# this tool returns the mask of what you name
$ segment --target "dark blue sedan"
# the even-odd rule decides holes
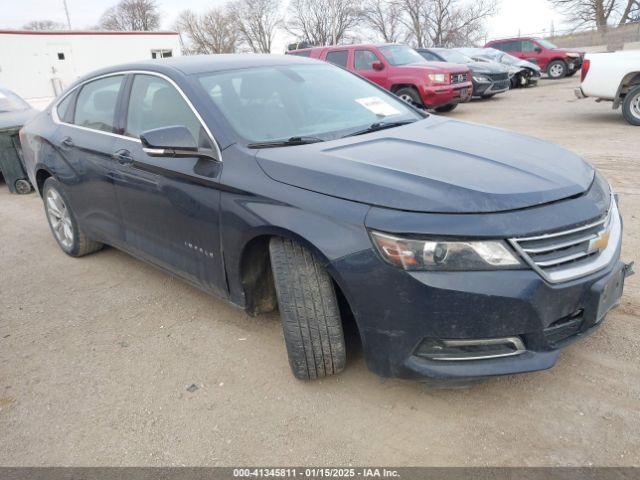
[[[608,183],[580,157],[550,144],[510,132],[426,114],[363,79],[330,64],[294,56],[224,55],[166,59],[108,68],[82,78],[20,132],[29,176],[41,195],[53,235],[64,252],[78,258],[110,244],[256,314],[279,308],[291,367],[296,378],[313,379],[340,372],[346,361],[345,321],[355,320],[367,364],[377,375],[407,377],[470,377],[523,372],[549,368],[555,363],[562,346],[593,331],[618,302],[629,267],[620,261],[622,219]]]

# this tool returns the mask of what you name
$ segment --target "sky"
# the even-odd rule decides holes
[[[552,9],[548,0],[500,0],[498,14],[487,23],[487,35],[489,39],[504,36],[513,36],[519,34],[546,34],[550,31],[552,22],[557,32],[562,29],[562,15]],[[11,29],[20,28],[31,20],[50,20],[66,23],[63,5],[63,0],[0,0],[0,12],[0,28]],[[87,28],[97,24],[101,14],[109,7],[115,4],[118,0],[67,0],[72,26],[75,29]],[[223,4],[226,0],[157,0],[163,15],[162,29],[170,29],[180,11],[187,9],[203,11],[210,7]],[[288,39],[280,35],[276,42],[276,50],[282,50]]]

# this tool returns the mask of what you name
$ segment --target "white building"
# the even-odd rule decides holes
[[[179,34],[175,32],[130,32],[84,31],[22,31],[0,30],[0,83],[31,102],[35,106],[45,104],[79,77],[96,69],[127,62],[181,55]]]

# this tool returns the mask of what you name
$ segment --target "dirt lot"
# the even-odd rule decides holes
[[[554,369],[540,373],[493,379],[466,389],[442,390],[407,381],[382,380],[367,371],[361,357],[352,358],[344,374],[314,383],[297,382],[290,374],[277,315],[254,318],[112,248],[79,260],[69,258],[57,248],[46,224],[38,196],[15,196],[0,188],[0,211],[0,465],[236,465],[240,464],[327,465],[640,465],[640,276],[630,278],[621,306],[593,336],[566,349]],[[464,105],[450,115],[454,118],[491,124],[540,137],[577,151],[600,168],[619,192],[626,225],[623,257],[631,261],[640,249],[640,129],[629,126],[609,105],[573,99],[574,78],[557,82],[544,81],[539,88],[515,91],[492,100]],[[186,391],[194,383],[198,390]]]

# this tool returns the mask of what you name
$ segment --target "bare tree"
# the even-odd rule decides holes
[[[430,16],[431,6],[428,0],[398,0],[398,4],[403,14],[400,18],[400,20],[407,30],[407,38],[415,47],[420,48],[425,47],[429,45],[429,37],[427,28]]]
[[[100,20],[99,27],[106,30],[129,31],[149,31],[159,29],[160,17],[159,9],[155,0],[121,0],[118,4],[106,10],[103,14]]]
[[[32,30],[36,31],[47,30],[62,30],[66,29],[66,25],[62,23],[57,22],[50,20],[35,20],[26,24],[21,27],[25,30]]]
[[[376,33],[377,36],[381,37],[384,42],[391,43],[399,42],[401,35],[400,8],[398,0],[365,0],[362,9],[362,16],[367,26]]]
[[[622,25],[626,23],[639,22],[640,20],[640,0],[627,0],[626,6],[621,16],[619,21],[619,25]]]
[[[199,15],[189,10],[183,11],[179,16],[174,27],[188,38],[188,43],[185,49],[185,53],[192,54],[210,54],[233,53],[237,50],[238,36],[234,26],[234,21],[228,11],[223,8],[213,8],[206,13]]]
[[[351,35],[361,18],[360,0],[291,0],[288,9],[288,18],[285,24],[285,28],[290,34],[295,35],[298,39],[309,41],[316,45],[333,45],[342,43]]]
[[[417,47],[424,47],[430,45],[447,47],[466,46],[476,44],[483,36],[485,32],[485,21],[496,13],[497,0],[477,0],[473,2],[456,0],[399,0],[403,14],[401,18],[408,32],[408,39]]]
[[[230,13],[233,17],[241,42],[245,45],[252,51],[256,53],[270,53],[276,32],[276,29],[282,20],[280,0],[234,0],[228,7]]]
[[[584,26],[595,26],[598,31],[605,31],[609,25],[614,24],[622,25],[633,20],[634,11],[637,12],[640,7],[640,2],[637,0],[551,0],[552,4],[564,12],[569,22],[576,28]]]

